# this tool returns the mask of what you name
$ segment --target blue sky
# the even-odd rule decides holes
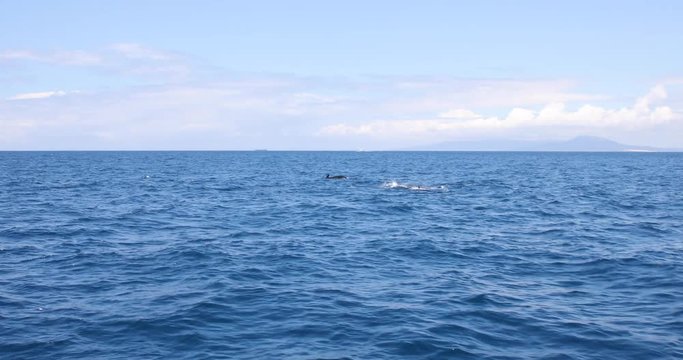
[[[577,1],[560,3],[548,1],[341,1],[120,1],[0,1],[0,149],[381,149],[404,148],[442,141],[515,139],[528,140],[564,139],[579,135],[598,135],[633,144],[683,148],[683,49],[680,45],[682,1]]]

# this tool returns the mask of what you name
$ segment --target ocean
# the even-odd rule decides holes
[[[0,152],[0,359],[618,359],[683,359],[683,153],[349,152],[254,152]],[[341,180],[325,180],[325,174],[348,176]]]

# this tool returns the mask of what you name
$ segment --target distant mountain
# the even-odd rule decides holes
[[[554,151],[577,152],[659,152],[674,151],[678,152],[683,151],[683,149],[657,148],[646,146],[627,145],[603,138],[591,136],[581,136],[565,141],[553,141],[549,142],[537,141],[498,140],[482,141],[457,141],[445,142],[411,149],[409,150],[426,151]]]

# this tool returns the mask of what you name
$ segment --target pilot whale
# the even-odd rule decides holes
[[[330,176],[328,173],[325,178],[326,179],[336,179],[338,180],[347,179],[347,176],[341,175],[336,175]]]

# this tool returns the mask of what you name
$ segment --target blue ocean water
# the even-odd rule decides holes
[[[683,153],[479,153],[379,152],[0,152],[0,359],[397,359],[678,359],[683,358]],[[348,175],[347,180],[324,180],[327,173]]]

